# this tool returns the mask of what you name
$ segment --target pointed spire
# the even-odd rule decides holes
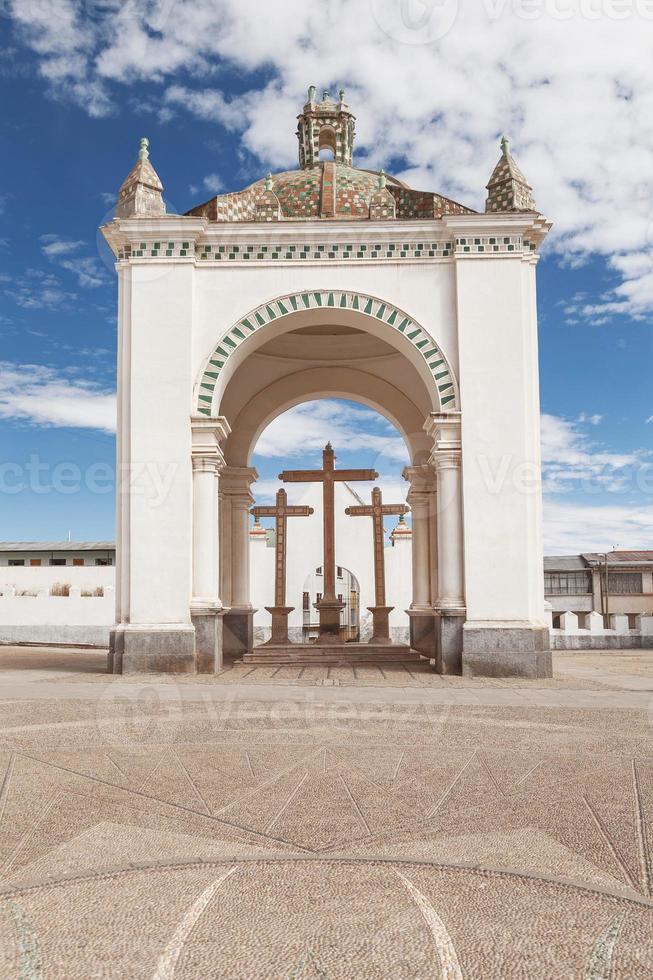
[[[116,208],[116,216],[122,218],[140,215],[147,216],[152,216],[165,214],[165,205],[162,198],[163,186],[149,159],[149,140],[144,136],[140,141],[137,161],[120,188]]]
[[[531,188],[509,151],[509,140],[503,135],[500,142],[502,155],[494,170],[487,187],[488,195],[485,208],[486,212],[506,212],[535,211],[536,207]]]

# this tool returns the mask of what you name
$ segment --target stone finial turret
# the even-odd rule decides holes
[[[339,90],[339,102],[333,101],[325,88],[321,102],[315,102],[315,86],[309,86],[309,100],[298,117],[299,165],[303,169],[318,165],[321,149],[332,149],[334,162],[351,166],[353,158],[353,145],[355,133],[355,117],[344,100],[344,89]]]
[[[257,198],[255,206],[255,217],[256,221],[267,222],[272,222],[281,220],[281,209],[280,202],[273,189],[273,181],[272,174],[268,173],[264,183],[264,192]]]
[[[504,135],[501,140],[502,155],[494,170],[487,187],[488,193],[485,210],[487,213],[494,212],[506,212],[535,211],[536,207],[531,188],[509,151],[509,141]]]
[[[139,215],[152,216],[165,214],[165,206],[162,195],[163,186],[149,159],[149,140],[143,136],[140,141],[138,157],[137,161],[120,188],[116,208],[116,216],[121,218]]]
[[[396,218],[396,201],[394,197],[387,187],[387,181],[385,172],[381,170],[378,176],[378,185],[370,200],[369,216],[371,220],[387,220]]]

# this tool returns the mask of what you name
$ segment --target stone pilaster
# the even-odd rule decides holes
[[[230,430],[226,419],[195,417],[191,419],[192,439],[191,455],[193,474],[193,578],[191,606],[191,620],[195,629],[196,668],[200,672],[213,672],[222,666],[222,604],[219,594],[219,554],[220,542],[219,501],[219,475],[226,464],[219,444],[226,439]]]
[[[230,514],[230,572],[231,592],[229,606],[224,622],[224,651],[232,655],[241,655],[253,649],[253,621],[254,611],[250,599],[250,587],[249,512],[254,500],[250,487],[258,476],[257,471],[249,467],[236,467],[226,466],[221,474],[221,493],[227,504]]]

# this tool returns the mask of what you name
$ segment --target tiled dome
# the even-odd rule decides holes
[[[353,168],[342,163],[322,162],[309,168],[282,172],[256,182],[243,191],[219,195],[190,210],[188,214],[205,216],[214,221],[257,221],[257,209],[271,190],[278,201],[280,219],[370,219],[370,206],[383,187],[393,197],[397,219],[438,218],[445,214],[472,213],[470,209],[437,194],[412,190],[394,177],[381,175],[377,172]]]
[[[414,191],[398,180],[382,173],[352,167],[352,156],[355,133],[355,119],[340,90],[337,101],[324,91],[321,101],[316,101],[316,88],[310,86],[307,101],[298,117],[299,170],[285,171],[258,181],[242,191],[217,196],[189,211],[189,215],[204,216],[215,222],[266,221],[333,219],[433,219],[448,214],[474,213],[470,209],[438,194]],[[321,161],[322,151],[328,151],[333,159]]]

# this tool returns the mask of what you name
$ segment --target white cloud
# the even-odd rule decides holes
[[[653,547],[653,506],[636,507],[625,505],[591,505],[544,499],[544,525],[545,553],[550,555],[612,550],[615,546],[622,549],[644,549]]]
[[[550,493],[566,492],[572,490],[580,490],[590,495],[605,491],[620,491],[633,484],[639,472],[649,466],[645,453],[640,450],[618,453],[608,451],[591,440],[581,427],[583,422],[596,424],[595,419],[600,422],[600,416],[581,416],[577,422],[544,413],[541,420],[542,458],[544,491]]]
[[[303,403],[278,416],[261,434],[255,448],[255,454],[267,458],[294,458],[311,453],[319,453],[329,440],[336,450],[359,451],[365,454],[366,465],[371,465],[368,460],[380,457],[391,460],[399,467],[407,464],[409,460],[405,444],[392,425],[372,410],[353,406],[349,403],[331,400],[321,400]]]
[[[63,372],[42,365],[18,364],[0,361],[0,418],[23,420],[36,425],[63,427],[89,428],[110,432],[115,430],[116,418],[115,395],[98,385],[78,380],[73,380]]]
[[[164,88],[157,104],[169,113],[188,112],[241,134],[241,145],[260,160],[260,170],[296,165],[294,118],[309,84],[344,86],[358,118],[357,162],[387,168],[392,160],[407,160],[404,175],[415,187],[435,189],[482,209],[485,184],[498,157],[497,136],[506,131],[541,209],[556,221],[551,246],[573,264],[596,252],[607,257],[622,281],[609,297],[589,297],[582,315],[600,323],[621,314],[638,315],[653,308],[653,270],[649,260],[653,223],[649,204],[653,197],[653,74],[640,68],[649,63],[653,11],[648,0],[485,0],[481,2],[401,3],[390,0],[330,0],[313,5],[295,0],[253,6],[234,0],[157,0],[136,4],[108,5],[91,19],[71,0],[13,0],[13,18],[39,59],[41,74],[58,94],[74,99],[93,116],[110,111],[114,85],[146,81]],[[211,83],[215,75],[225,78],[225,67],[238,72],[240,94],[233,97]],[[270,80],[260,89],[260,71]],[[164,178],[166,161],[157,161]]]
[[[212,173],[203,178],[203,187],[210,192],[216,194],[225,188],[222,180],[219,175]]]
[[[62,268],[70,272],[77,277],[79,286],[83,288],[97,288],[106,281],[103,274],[101,266],[97,258],[73,256],[76,251],[84,245],[83,241],[66,240],[55,234],[47,234],[41,236],[43,254]]]
[[[72,301],[76,299],[76,294],[65,289],[58,277],[53,274],[39,270],[29,269],[25,275],[14,278],[3,276],[0,281],[11,284],[4,291],[16,304],[24,309],[32,310],[37,309],[55,309],[64,308]]]
[[[41,236],[40,240],[42,243],[42,252],[49,258],[58,258],[63,255],[67,255],[78,250],[85,243],[82,241],[76,241],[61,239],[57,234],[46,234]]]

